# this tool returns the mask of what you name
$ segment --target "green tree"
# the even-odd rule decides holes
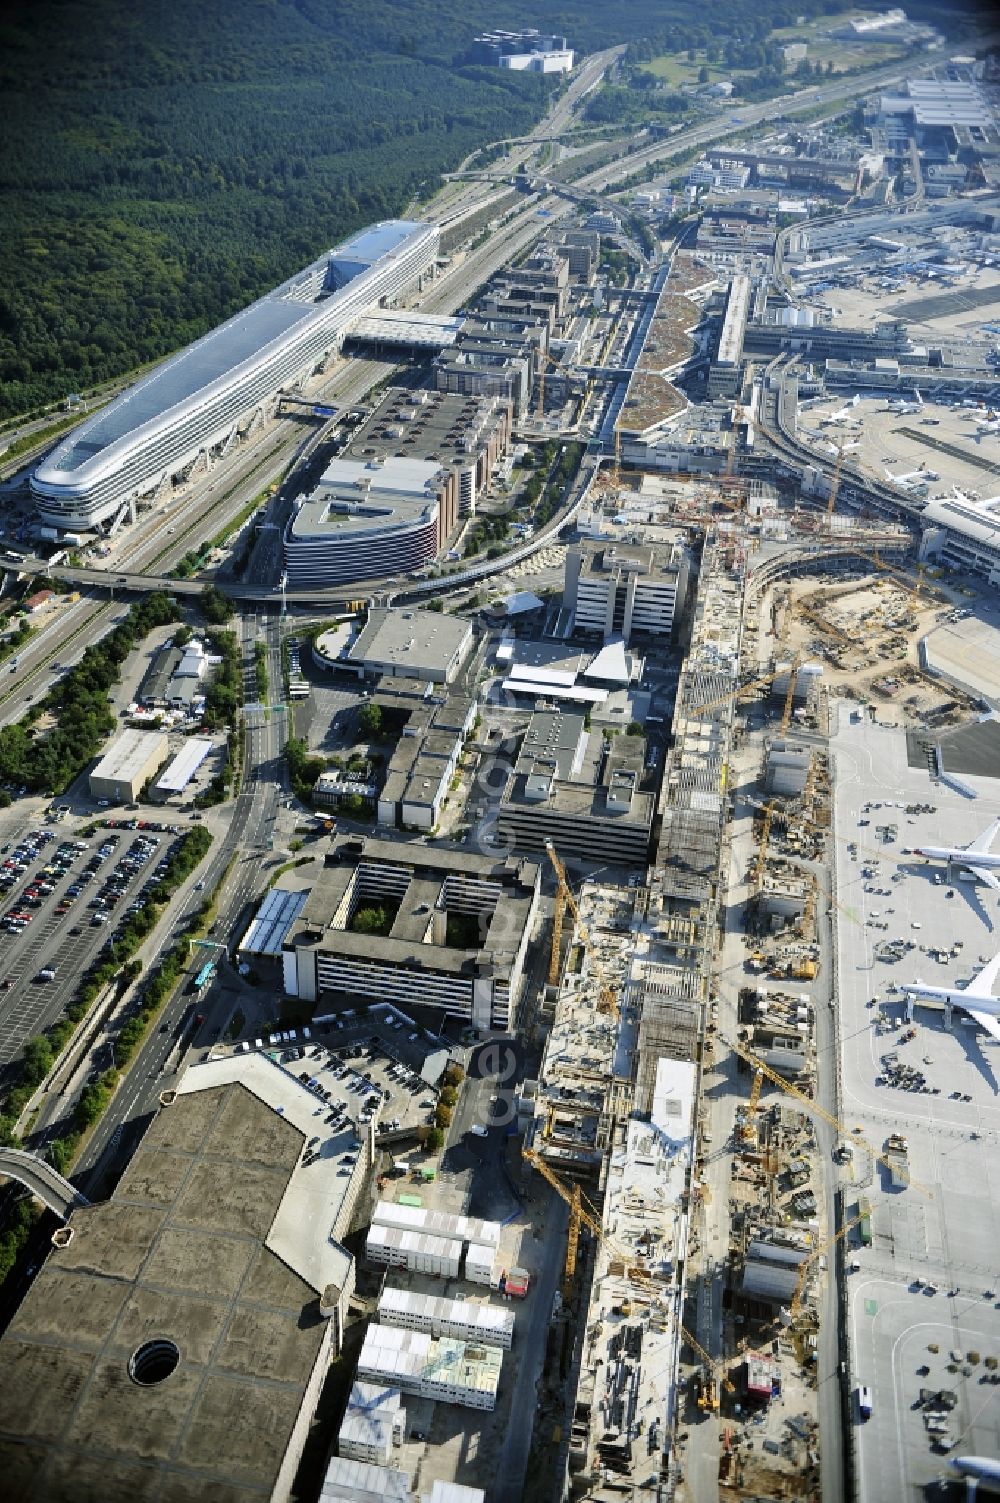
[[[447,1129],[452,1120],[452,1112],[450,1108],[443,1103],[439,1103],[435,1109],[434,1118],[434,1122],[435,1126],[441,1129]]]
[[[383,714],[380,706],[368,700],[361,708],[358,717],[359,728],[366,737],[379,738],[383,730]]]
[[[350,926],[352,932],[363,934],[372,934],[381,935],[387,933],[387,917],[385,909],[380,906],[367,906],[358,909],[353,916]]]
[[[205,620],[214,625],[221,625],[230,620],[234,613],[234,608],[231,600],[213,584],[206,587],[200,598],[200,606]]]
[[[426,1130],[423,1137],[423,1145],[428,1152],[438,1152],[444,1146],[445,1138],[444,1132],[438,1127],[433,1127]]]
[[[54,1053],[50,1040],[44,1036],[37,1036],[28,1040],[23,1049],[23,1078],[26,1084],[33,1087],[39,1085],[47,1076],[54,1062]]]

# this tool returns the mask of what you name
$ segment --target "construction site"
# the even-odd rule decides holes
[[[830,876],[837,843],[858,844],[835,830],[829,736],[843,714],[930,728],[967,715],[971,699],[921,666],[920,641],[929,630],[960,615],[955,596],[910,564],[912,540],[901,527],[832,515],[788,507],[768,487],[723,476],[718,484],[621,475],[615,465],[593,503],[602,527],[685,530],[702,552],[687,649],[679,671],[647,880],[616,883],[571,879],[556,850],[548,849],[557,887],[543,1018],[547,1037],[537,1078],[525,1082],[518,1106],[525,1170],[539,1174],[566,1204],[568,1224],[563,1283],[550,1332],[532,1456],[532,1498],[561,1478],[572,1497],[609,1501],[623,1489],[671,1483],[678,1498],[819,1498],[825,1485],[822,1449],[819,1372],[837,1370],[836,1271],[872,1238],[870,1198],[845,1195],[841,1176],[867,1155],[907,1186],[906,1141],[868,1142],[838,1116],[833,1058],[836,1022],[836,925],[849,937],[858,913],[838,898]]]
[[[968,695],[924,669],[921,642],[928,632],[956,616],[955,602],[920,578],[905,582],[893,571],[883,568],[844,583],[817,586],[809,581],[792,582],[782,606],[792,617],[787,639],[790,651],[823,662],[827,693],[874,704],[881,718],[892,707],[900,724],[949,724],[968,714],[973,704]]]

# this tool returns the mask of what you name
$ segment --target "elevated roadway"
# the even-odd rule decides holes
[[[786,411],[788,398],[785,377],[788,373],[782,363],[785,357],[779,357],[770,363],[765,374],[765,384],[756,425],[772,451],[795,473],[800,475],[807,464],[833,480],[834,463],[831,456],[818,453],[795,434]],[[865,472],[845,463],[842,467],[839,495],[847,499],[849,495],[857,504],[863,504],[912,526],[918,524],[923,508],[919,502]]]
[[[12,1148],[2,1148],[0,1152],[0,1175],[16,1180],[65,1222],[74,1208],[88,1205],[89,1201],[50,1164],[33,1153]]]

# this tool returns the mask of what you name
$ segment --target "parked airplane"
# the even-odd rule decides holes
[[[889,402],[887,410],[898,415],[920,412],[924,405],[923,400],[918,389],[914,391],[914,400],[910,401],[903,399]]]
[[[885,473],[887,479],[906,490],[914,490],[925,484],[931,478],[925,470],[921,469],[903,474],[895,475],[886,468]]]
[[[985,831],[966,847],[936,847],[914,848],[914,853],[929,859],[946,861],[950,864],[964,866],[993,889],[1000,890],[1000,853],[991,853],[990,848],[1000,827],[1000,817]]]
[[[968,983],[964,989],[940,987],[925,984],[918,979],[915,983],[900,985],[904,995],[918,999],[935,1000],[963,1009],[978,1024],[994,1038],[1000,1040],[1000,999],[993,995],[992,987],[1000,970],[1000,951]]]
[[[952,1458],[947,1465],[966,1480],[967,1491],[966,1495],[968,1501],[976,1497],[978,1487],[982,1485],[990,1492],[1000,1492],[1000,1461],[989,1458],[969,1456]]]
[[[860,403],[860,394],[856,393],[850,402],[840,409],[820,420],[822,425],[840,424],[848,420],[853,414],[854,410]]]

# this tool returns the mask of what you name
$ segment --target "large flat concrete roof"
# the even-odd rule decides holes
[[[353,1175],[343,1177],[337,1168],[347,1155],[359,1155],[360,1140],[351,1121],[336,1129],[327,1124],[325,1114],[316,1115],[317,1099],[300,1077],[261,1053],[232,1055],[200,1062],[186,1072],[177,1090],[184,1095],[238,1084],[296,1130],[303,1141],[312,1141],[311,1162],[298,1162],[275,1211],[265,1239],[267,1245],[320,1295],[331,1285],[342,1290],[350,1275],[350,1255],[330,1233],[353,1182]]]
[[[182,1094],[155,1118],[111,1200],[73,1213],[70,1245],[51,1251],[0,1344],[0,1454],[6,1497],[40,1503],[123,1503],[127,1500],[208,1498],[225,1503],[271,1495],[325,1336],[314,1289],[265,1245],[302,1152],[302,1132],[245,1089],[223,1087]],[[142,1344],[156,1338],[175,1342],[180,1361],[165,1380],[143,1387],[130,1379],[128,1360]]]

